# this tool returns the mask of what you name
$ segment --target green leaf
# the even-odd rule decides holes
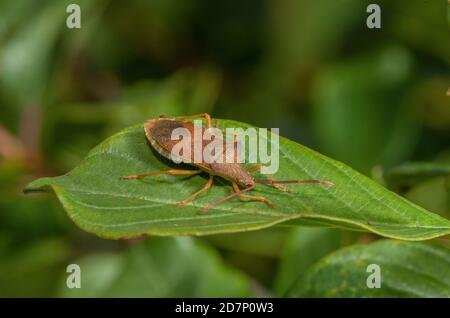
[[[275,279],[275,293],[281,297],[289,291],[291,287],[295,286],[297,281],[301,280],[309,268],[316,263],[319,259],[343,246],[344,241],[350,241],[350,238],[344,238],[343,232],[338,230],[325,228],[298,228],[291,232],[284,250],[279,269]]]
[[[13,95],[19,102],[21,106],[27,103],[35,103],[39,101],[43,94],[43,90],[47,84],[52,57],[51,53],[60,33],[65,27],[64,20],[66,16],[66,5],[59,2],[52,1],[43,6],[34,16],[27,20],[8,42],[5,44],[0,53],[0,67],[2,71],[0,75],[0,84],[8,93]],[[30,52],[34,52],[31,59]]]
[[[411,162],[405,163],[387,170],[383,175],[390,189],[402,191],[404,197],[412,202],[437,213],[444,217],[450,216],[450,163],[437,161],[439,162]]]
[[[450,176],[450,163],[442,162],[408,162],[392,168],[385,173],[385,177],[388,183],[392,185],[413,185],[416,183],[435,177],[443,176],[446,177]]]
[[[313,89],[313,111],[315,122],[314,127],[318,137],[319,148],[327,154],[348,164],[367,175],[374,165],[393,165],[406,159],[414,148],[417,138],[418,126],[411,113],[411,105],[405,99],[405,84],[411,77],[413,66],[413,60],[410,53],[406,48],[399,46],[387,46],[379,51],[343,62],[328,67],[318,76]]]
[[[444,217],[450,217],[450,178],[437,177],[423,182],[416,185],[406,192],[404,195],[408,200],[426,208],[431,209],[440,215]]]
[[[66,287],[66,274],[61,285],[60,295],[64,297],[217,297],[248,297],[250,289],[247,277],[235,270],[224,265],[214,250],[192,238],[153,238],[145,240],[121,253],[97,254],[86,256],[76,261],[81,270],[81,289],[70,289]]]
[[[70,251],[69,246],[60,239],[54,237],[52,238],[46,238],[27,243],[20,247],[16,247],[8,251],[0,250],[0,297],[54,297],[54,290],[57,285],[59,277],[58,271],[62,268],[67,261]]]
[[[92,150],[74,170],[63,176],[39,179],[26,186],[25,192],[53,189],[72,220],[83,229],[105,238],[129,238],[145,234],[158,235],[199,235],[260,229],[291,220],[291,224],[317,224],[369,231],[393,238],[413,240],[428,239],[450,233],[450,221],[415,205],[346,166],[287,139],[280,137],[280,168],[275,177],[279,179],[320,179],[332,181],[336,186],[330,187],[314,184],[291,185],[292,193],[281,192],[268,185],[259,185],[252,194],[265,196],[274,203],[276,207],[268,207],[259,202],[250,202],[236,198],[214,207],[205,215],[200,210],[213,200],[233,193],[229,183],[217,178],[214,187],[192,202],[180,208],[176,208],[175,204],[200,188],[206,183],[206,176],[200,175],[188,177],[176,176],[162,176],[137,180],[120,180],[121,176],[164,170],[177,166],[157,155],[151,150],[144,134],[142,124],[124,130],[111,137]],[[221,127],[247,128],[251,126],[233,121],[221,120]]]
[[[281,227],[272,227],[267,229],[263,229],[258,231],[244,232],[236,233],[232,235],[224,234],[220,234],[207,236],[207,241],[216,247],[230,253],[239,254],[245,254],[269,258],[276,258],[280,257],[282,251],[282,247],[288,233],[286,230]]]
[[[299,297],[450,297],[450,249],[443,247],[428,245],[423,243],[384,240],[368,245],[352,246],[338,251],[323,259],[310,269],[304,281],[299,284],[290,296]],[[366,271],[369,264],[379,265],[381,277],[381,288],[367,288],[367,280],[374,270]]]

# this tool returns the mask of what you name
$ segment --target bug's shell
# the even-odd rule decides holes
[[[152,119],[145,122],[144,127],[145,134],[151,145],[159,154],[168,159],[173,161],[172,149],[180,140],[172,140],[172,133],[175,128],[187,128],[192,136],[194,136],[194,124],[177,119],[165,118],[159,118],[157,119]],[[247,186],[253,182],[253,180],[249,174],[245,171],[244,166],[240,163],[211,163],[211,164],[204,162],[200,163],[194,162],[194,151],[191,151],[191,158],[179,157],[179,161],[195,166],[213,175],[217,175],[231,181],[235,181],[242,185]],[[202,139],[203,149],[212,141]],[[191,149],[194,149],[194,138],[191,139]],[[224,141],[224,149],[226,149],[226,142]],[[202,137],[204,130],[202,127]]]
[[[161,155],[169,160],[173,160],[172,148],[180,141],[178,140],[172,140],[172,133],[175,128],[187,128],[192,136],[194,136],[194,124],[175,119],[165,118],[159,118],[157,119],[152,119],[145,122],[144,127],[145,135],[154,149]],[[210,165],[206,163],[194,163],[193,152],[192,150],[191,158],[178,157],[179,161],[199,167],[203,169],[211,169]],[[192,138],[191,145],[191,149],[194,149],[194,138]],[[203,141],[203,146],[206,146],[210,141],[201,140]],[[203,135],[203,128],[202,133]]]

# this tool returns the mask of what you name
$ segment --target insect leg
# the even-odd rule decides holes
[[[212,187],[213,181],[213,177],[211,174],[208,181],[203,188],[196,192],[192,194],[188,197],[177,204],[176,207],[179,207],[187,203],[192,200],[198,195]]]
[[[189,115],[178,118],[182,120],[188,119],[192,119],[195,118],[204,117],[205,119],[206,128],[211,128],[211,118],[209,114],[207,113],[203,113],[201,114]]]
[[[260,164],[256,164],[256,165],[248,169],[247,172],[252,173],[261,170],[261,168],[265,167],[264,165]],[[282,186],[278,184],[273,184],[271,185],[279,190],[286,192],[292,192],[292,190],[288,188]],[[273,180],[273,178],[271,174],[266,174],[268,180]]]
[[[231,199],[242,194],[250,191],[254,189],[256,187],[253,185],[240,191],[229,195],[216,200],[210,203],[209,205],[202,209],[202,212],[205,213],[212,207],[227,200]]]
[[[241,194],[240,197],[243,198],[253,199],[254,200],[266,203],[269,206],[273,206],[273,203],[265,198],[260,196],[256,196],[250,195]],[[234,182],[232,182],[232,185],[233,189],[236,193],[242,191],[238,188],[240,187]]]
[[[163,174],[176,175],[192,175],[199,174],[203,171],[201,170],[184,170],[170,169],[172,170],[160,171],[156,171],[151,173],[138,175],[126,176],[121,177],[121,179],[125,180],[132,179],[139,179],[151,176]]]

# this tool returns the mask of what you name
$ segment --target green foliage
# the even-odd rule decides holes
[[[410,114],[410,108],[404,101],[405,85],[412,75],[412,59],[409,52],[402,47],[392,46],[360,58],[351,60],[327,69],[319,77],[316,83],[314,93],[314,109],[319,145],[325,153],[350,165],[356,169],[367,173],[376,164],[390,165],[402,161],[409,153],[417,140],[416,136],[418,127],[414,119]],[[358,77],[357,83],[353,80]]]
[[[436,177],[450,177],[450,163],[426,162],[410,162],[392,168],[387,171],[384,176],[387,182],[392,185],[413,185],[428,179]]]
[[[440,161],[430,162],[413,162],[405,163],[387,170],[383,175],[385,181],[391,189],[399,191],[403,190],[404,197],[421,206],[436,212],[443,216],[448,218],[450,215],[450,165],[444,155]]]
[[[328,296],[417,296],[448,295],[448,285],[438,285],[425,278],[430,264],[442,269],[443,248],[419,244],[394,243],[403,248],[390,248],[388,242],[357,246],[348,267],[342,262],[341,273],[326,265],[329,253],[352,244],[377,241],[381,235],[409,239],[424,239],[447,233],[450,214],[450,179],[447,171],[450,155],[450,110],[448,100],[450,49],[448,34],[450,7],[446,1],[400,0],[378,0],[382,10],[382,29],[366,29],[368,1],[292,0],[247,1],[171,0],[133,0],[125,3],[107,0],[80,0],[82,29],[68,29],[65,24],[69,0],[0,0],[0,297],[104,296]],[[283,140],[283,165],[276,178],[320,176],[340,183],[333,189],[314,185],[292,185],[293,196],[259,184],[256,192],[278,202],[275,209],[236,198],[203,216],[199,214],[201,207],[215,198],[232,192],[229,184],[218,179],[213,189],[182,209],[174,209],[174,204],[206,183],[205,175],[190,177],[163,176],[134,182],[119,182],[116,176],[165,169],[172,164],[153,155],[138,125],[101,145],[109,150],[109,145],[133,161],[95,151],[83,160],[90,149],[118,131],[159,115],[178,116],[205,112],[261,127],[280,127],[280,134],[300,144]],[[53,195],[23,195],[22,190],[30,181],[41,177],[61,175],[72,170],[68,175],[33,182],[33,189],[58,189],[69,214],[83,229],[105,236],[134,235],[146,232],[196,232],[201,225],[203,234],[224,230],[227,219],[237,223],[228,226],[225,233],[193,238],[147,238],[143,240],[105,240],[80,229],[72,223]],[[357,260],[378,259],[388,270],[381,290],[363,290],[368,272],[356,266]],[[66,289],[67,264],[81,263],[83,289]],[[303,144],[345,164],[386,186],[389,191],[343,165],[298,145]],[[432,241],[449,246],[448,235]],[[133,209],[129,207],[153,205],[156,200],[159,208]],[[234,231],[267,227],[275,221],[281,224],[256,231]],[[105,223],[112,228],[94,227],[91,223]],[[126,228],[116,226],[128,222],[139,222]],[[174,216],[179,222],[159,222]],[[442,283],[449,273],[440,269]],[[402,261],[397,271],[391,262]],[[88,191],[103,189],[101,196]],[[420,292],[412,295],[406,285]],[[440,213],[441,218],[424,210]],[[119,193],[131,198],[116,198]]]
[[[19,99],[18,101],[22,106],[33,102],[41,98],[47,81],[50,74],[51,53],[61,29],[60,25],[65,20],[65,12],[61,10],[59,5],[55,2],[47,7],[32,18],[26,23],[22,27],[16,34],[2,49],[0,56],[0,66],[3,70],[0,76],[0,81],[9,94]],[[29,52],[34,52],[33,58],[29,57]]]
[[[284,296],[297,283],[311,266],[321,258],[342,246],[345,242],[343,232],[332,229],[322,228],[300,228],[292,231],[289,236],[281,259],[281,263],[278,270],[275,281],[275,293],[279,296]]]
[[[324,258],[311,268],[304,277],[291,292],[290,296],[299,297],[450,297],[450,249],[421,243],[384,240],[367,245],[357,245],[340,250]],[[371,272],[367,272],[367,267],[371,264],[379,265],[381,269],[381,288],[368,288],[366,282]]]
[[[292,187],[293,193],[285,193],[264,185],[258,187],[254,193],[265,196],[275,204],[275,208],[265,206],[257,202],[229,201],[213,207],[206,216],[199,213],[208,203],[229,193],[231,187],[217,186],[191,204],[176,209],[175,204],[200,188],[205,181],[203,176],[180,178],[170,176],[124,181],[119,178],[123,176],[170,169],[170,164],[150,149],[141,125],[137,125],[116,134],[92,150],[81,164],[68,174],[53,178],[42,178],[27,185],[26,192],[53,189],[69,215],[82,229],[106,238],[129,238],[144,234],[161,235],[198,235],[259,229],[289,220],[302,219],[315,220],[327,225],[336,225],[353,229],[365,230],[389,237],[414,240],[432,238],[450,233],[450,222],[407,201],[340,163],[284,138],[280,138],[280,169],[276,175],[278,179],[318,179],[331,181],[337,186],[329,187],[314,184]],[[251,126],[236,122],[221,120],[221,127],[247,128]]]
[[[8,251],[6,258],[5,251],[3,251],[4,256],[0,254],[0,297],[35,297],[44,296],[48,297],[52,296],[60,275],[63,273],[64,264],[69,254],[68,246],[59,238],[55,237],[53,238],[40,240],[35,243],[30,243],[20,248],[16,247]]]
[[[81,284],[82,288],[67,289],[65,280],[62,282],[60,296],[65,297],[119,297],[125,294],[130,297],[250,297],[250,287],[248,278],[239,272],[223,265],[219,257],[214,250],[192,238],[152,238],[136,243],[132,243],[127,250],[117,253],[87,255],[80,259],[73,261],[83,270]]]

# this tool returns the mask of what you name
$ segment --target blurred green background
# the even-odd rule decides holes
[[[280,0],[216,1],[200,0],[66,1],[0,0],[0,296],[283,296],[302,273],[324,255],[346,245],[377,240],[375,235],[327,229],[277,227],[262,231],[197,238],[149,238],[127,241],[106,241],[81,231],[69,219],[53,195],[23,196],[24,184],[37,177],[63,174],[75,166],[94,145],[123,128],[163,114],[170,116],[208,112],[214,117],[234,119],[263,127],[280,127],[280,134],[344,162],[425,208],[448,217],[450,213],[450,92],[450,43],[446,0],[418,0],[374,1],[382,7],[382,29],[368,29],[366,7],[371,1],[349,0]],[[72,263],[81,264],[83,289],[73,290],[66,289],[66,266]],[[81,29],[68,29],[66,7],[71,2],[81,6]]]

